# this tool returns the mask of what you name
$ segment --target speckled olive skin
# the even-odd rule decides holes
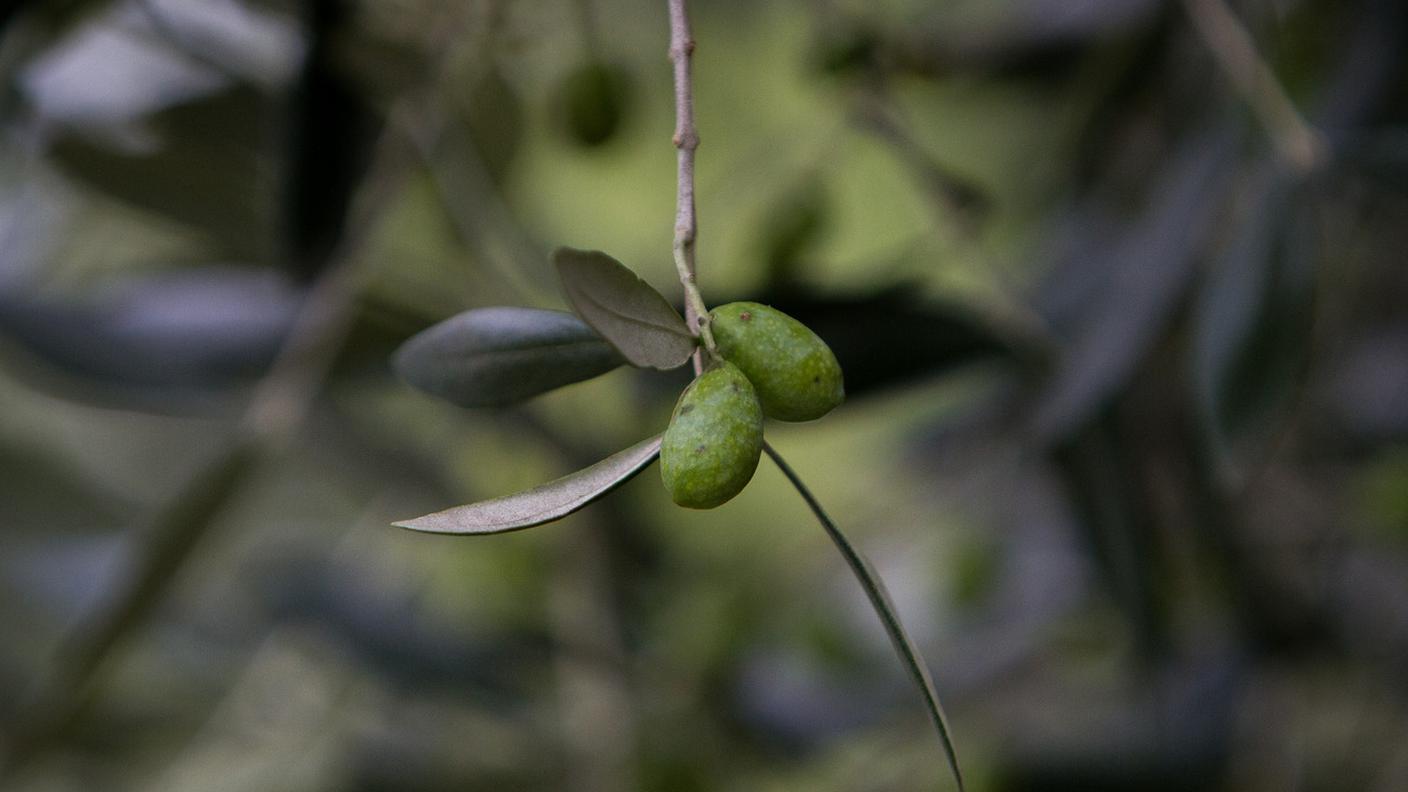
[[[736,302],[717,307],[710,313],[713,334],[721,355],[740,369],[754,385],[765,416],[785,421],[808,421],[821,417],[844,401],[844,387],[841,369],[832,351],[815,333],[793,318],[768,306],[751,302]]]
[[[681,395],[663,438],[660,455],[662,478],[675,503],[688,508],[707,509],[721,505],[739,493],[751,479],[758,465],[763,443],[762,411],[753,386],[737,367],[727,362],[721,362],[694,380]]]

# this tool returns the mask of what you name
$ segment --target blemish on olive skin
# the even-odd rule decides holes
[[[680,407],[679,414],[684,415],[694,410],[695,406],[694,404],[686,404]]]
[[[745,312],[740,312],[739,317],[740,321],[746,322],[751,320],[752,314],[747,311],[743,311]]]
[[[702,444],[695,447],[695,453],[698,454],[705,452],[707,449],[707,445]]]

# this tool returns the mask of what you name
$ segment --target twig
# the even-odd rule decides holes
[[[674,84],[676,120],[673,142],[677,150],[677,209],[674,231],[674,259],[685,297],[686,321],[691,330],[701,337],[707,350],[713,352],[716,347],[708,321],[708,312],[696,284],[695,244],[697,231],[694,189],[694,161],[699,138],[694,122],[691,77],[691,58],[695,45],[690,29],[685,0],[668,0],[671,34],[669,55],[674,67]],[[697,350],[693,359],[696,373],[702,371],[702,354]]]
[[[929,717],[936,730],[960,792],[965,788],[947,720],[931,677],[924,660],[904,628],[879,575],[860,551],[851,544],[799,476],[771,445],[764,442],[764,450],[799,493],[833,542],[863,589],[907,671],[921,691]]]
[[[975,237],[984,218],[990,210],[989,200],[983,190],[966,178],[938,163],[923,147],[899,119],[888,94],[880,84],[858,92],[854,102],[854,115],[861,124],[889,145],[934,205],[940,222],[952,225],[965,240]]]
[[[630,667],[614,591],[612,552],[607,533],[639,531],[634,514],[609,497],[578,516],[584,524],[558,547],[548,591],[547,614],[555,648],[553,655],[558,687],[565,770],[564,789],[573,792],[592,792],[638,788],[635,769],[639,724],[632,698]],[[589,443],[573,442],[530,409],[507,410],[505,419],[513,421],[514,428],[548,444],[570,467],[583,468],[604,456]]]
[[[491,268],[505,284],[526,301],[542,304],[546,298],[541,284],[548,282],[547,269],[537,270],[549,258],[527,234],[494,185],[483,158],[460,121],[443,117],[436,123],[422,123],[402,131],[412,140],[460,243],[475,261],[481,261]]]
[[[604,792],[640,788],[635,777],[637,725],[627,672],[627,654],[613,597],[611,567],[606,540],[609,524],[598,516],[558,545],[548,586],[547,617],[554,644],[553,662],[557,683],[565,769],[563,787],[568,792]]]
[[[389,124],[378,148],[378,154],[351,209],[348,227],[361,230],[344,239],[332,270],[314,285],[273,366],[261,381],[233,437],[213,462],[202,469],[154,516],[133,566],[102,606],[68,640],[22,712],[5,755],[0,756],[0,776],[13,771],[48,748],[79,718],[96,693],[98,680],[125,639],[142,626],[179,577],[179,573],[225,509],[264,460],[279,452],[302,424],[355,317],[356,299],[371,262],[357,259],[373,222],[400,183],[391,175],[404,171],[402,145]]]
[[[1183,5],[1197,32],[1219,65],[1258,117],[1279,156],[1300,174],[1309,173],[1317,169],[1329,156],[1329,147],[1323,136],[1305,120],[1287,94],[1271,68],[1259,54],[1249,32],[1223,0],[1183,0]]]

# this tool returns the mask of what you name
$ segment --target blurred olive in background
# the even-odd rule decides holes
[[[615,136],[628,119],[633,104],[633,88],[631,76],[622,65],[592,59],[576,67],[565,76],[558,87],[555,103],[561,129],[567,139],[578,145],[590,148],[606,144]]]

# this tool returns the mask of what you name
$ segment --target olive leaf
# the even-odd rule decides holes
[[[634,366],[667,370],[683,365],[694,351],[697,343],[682,318],[665,297],[612,257],[601,252],[559,248],[552,255],[568,299],[575,311],[622,354]]]
[[[1208,238],[1236,180],[1230,165],[1238,151],[1239,127],[1214,126],[1198,134],[1186,144],[1157,180],[1153,202],[1141,218],[1069,270],[1056,273],[1047,300],[1071,289],[1071,280],[1089,280],[1089,307],[1072,316],[1067,349],[1034,411],[1032,426],[1043,444],[1052,444],[1075,434],[1126,386],[1144,355],[1163,335],[1195,281],[1199,252]],[[1063,311],[1048,304],[1047,315]]]
[[[124,150],[96,137],[85,136],[75,129],[63,129],[49,145],[46,154],[66,175],[117,200],[197,230],[216,245],[222,258],[237,260],[260,260],[270,256],[270,242],[274,237],[272,190],[260,189],[261,181],[253,175],[266,170],[260,146],[266,135],[271,101],[251,86],[242,86],[174,105],[145,121],[159,144],[151,149]]]
[[[464,407],[505,406],[568,384],[598,376],[624,363],[619,353],[578,318],[566,312],[514,307],[494,307],[466,311],[428,328],[405,342],[395,355],[393,365],[398,375],[411,385]]]
[[[919,689],[927,713],[936,732],[958,789],[963,792],[965,786],[946,716],[927,666],[919,650],[900,621],[898,612],[879,575],[865,556],[852,544],[795,471],[771,445],[764,441],[763,449],[803,499],[833,543],[865,593],[906,670]]]
[[[1247,452],[1265,451],[1295,390],[1308,342],[1304,335],[1312,322],[1310,315],[1314,289],[1315,239],[1304,230],[1314,225],[1303,221],[1306,203],[1285,174],[1268,165],[1252,188],[1247,215],[1220,256],[1196,302],[1190,364],[1199,426],[1218,475],[1231,484],[1245,474]]]
[[[657,435],[583,469],[527,491],[457,507],[417,518],[393,523],[397,526],[423,532],[449,534],[491,534],[512,531],[548,523],[573,513],[625,483],[655,460],[659,454],[661,437]]]
[[[0,295],[0,333],[50,365],[110,388],[172,396],[178,390],[213,390],[239,384],[261,374],[276,355],[305,295],[298,285],[275,272],[245,268],[207,265],[105,281],[84,294],[65,297],[9,292]]]

